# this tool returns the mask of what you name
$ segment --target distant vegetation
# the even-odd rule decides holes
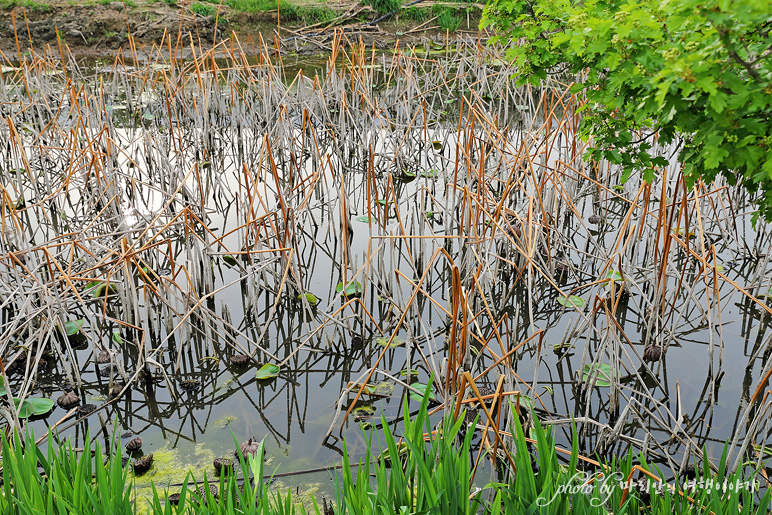
[[[228,6],[238,11],[249,13],[255,13],[278,10],[281,16],[282,20],[291,21],[299,21],[305,23],[313,23],[329,21],[336,17],[335,11],[323,5],[317,5],[301,6],[282,0],[277,1],[275,0],[228,0]]]
[[[402,2],[401,0],[365,0],[365,2],[376,10],[380,14],[388,14],[401,8]]]
[[[565,2],[561,0],[490,0],[487,5],[484,21],[498,32],[502,41],[519,41],[510,47],[509,56],[519,67],[519,81],[537,83],[550,74],[582,74],[583,78],[573,89],[589,98],[581,125],[582,135],[593,138],[594,146],[589,155],[596,160],[605,159],[624,168],[623,182],[633,174],[640,174],[648,183],[655,180],[674,155],[666,146],[677,146],[687,186],[691,188],[700,179],[707,183],[723,175],[729,184],[742,183],[749,191],[757,193],[758,215],[772,222],[772,36],[769,1],[727,2],[715,0],[686,0],[678,2],[645,1],[633,3],[604,0],[596,2]],[[659,156],[650,151],[659,145]]]

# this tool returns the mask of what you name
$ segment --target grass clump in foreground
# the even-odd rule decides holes
[[[537,423],[531,432],[532,440],[527,440],[519,423],[515,429],[516,438],[511,458],[517,472],[510,471],[509,458],[501,456],[498,480],[481,486],[474,482],[472,465],[477,453],[472,451],[473,431],[467,431],[463,439],[459,437],[465,425],[463,417],[455,423],[446,418],[435,432],[427,414],[426,398],[415,418],[411,419],[405,406],[403,437],[397,438],[384,419],[382,432],[376,434],[384,451],[376,457],[372,434],[368,441],[368,452],[354,474],[349,466],[349,456],[344,452],[342,476],[338,477],[335,512],[361,515],[391,513],[452,514],[456,515],[534,513],[569,514],[642,513],[695,513],[736,514],[767,513],[770,507],[769,491],[758,498],[747,488],[698,488],[683,495],[666,489],[658,491],[653,481],[647,493],[632,490],[627,496],[620,484],[633,468],[632,454],[606,468],[605,475],[596,470],[581,472],[576,443],[567,462],[559,461],[553,437]],[[127,514],[142,513],[132,501],[131,480],[118,451],[106,459],[97,443],[92,456],[78,454],[67,441],[56,446],[50,440],[47,454],[41,451],[30,434],[22,444],[17,435],[11,444],[3,438],[2,489],[0,513],[93,514]],[[263,445],[256,454],[236,465],[245,483],[232,474],[215,480],[189,477],[189,487],[167,492],[159,490],[167,485],[155,485],[148,513],[170,515],[185,514],[300,514],[309,512],[302,506],[295,506],[291,497],[269,492],[263,480]],[[710,480],[717,485],[743,485],[739,474],[725,474],[725,459],[721,459],[718,474]],[[168,503],[168,496],[180,492],[178,504]],[[309,511],[320,515],[320,508],[314,503]]]

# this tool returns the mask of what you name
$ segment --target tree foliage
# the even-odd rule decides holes
[[[497,29],[497,39],[510,38],[509,56],[520,67],[519,81],[537,83],[549,74],[577,74],[576,92],[582,91],[588,100],[581,127],[583,137],[593,137],[592,157],[623,166],[623,181],[633,173],[641,173],[647,181],[655,179],[658,168],[667,164],[667,158],[650,155],[654,137],[664,144],[676,141],[682,144],[679,155],[685,177],[690,187],[699,178],[709,183],[720,173],[732,184],[740,183],[758,195],[759,213],[772,221],[772,34],[772,0],[637,0],[489,0],[482,22]]]

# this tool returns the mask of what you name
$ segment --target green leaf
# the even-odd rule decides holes
[[[120,330],[114,330],[112,333],[111,339],[118,344],[121,345],[123,344],[123,341]]]
[[[376,410],[374,406],[368,404],[366,405],[360,406],[352,410],[352,414],[356,420],[368,419],[372,418],[375,414]]]
[[[520,405],[523,406],[529,410],[533,410],[535,407],[534,403],[530,398],[522,394],[518,396],[517,400],[513,402],[513,406],[516,406],[516,404],[519,400]]]
[[[232,267],[238,266],[238,262],[232,255],[226,254],[224,256],[223,254],[223,259],[226,264]]]
[[[79,320],[65,322],[64,327],[65,332],[67,336],[72,336],[80,332],[85,322],[85,319],[77,319]]]
[[[425,396],[429,394],[429,398],[433,400],[435,399],[431,393],[431,389],[428,384],[420,383],[415,383],[411,385],[413,388],[422,392],[422,396],[413,391],[409,393],[410,397],[417,402],[422,402]]]
[[[610,281],[619,281],[623,280],[623,279],[622,275],[618,272],[612,269],[607,273],[607,275],[605,280]]]
[[[623,185],[628,181],[632,173],[632,168],[626,168],[623,172],[620,179],[620,184]]]
[[[388,345],[391,348],[400,346],[405,344],[405,339],[395,336],[389,345],[390,337],[380,337],[375,340],[377,344],[384,347]]]
[[[267,380],[272,379],[278,376],[281,368],[277,365],[270,363],[265,363],[257,372],[255,377],[259,380]]]
[[[580,308],[584,305],[584,301],[581,297],[574,295],[569,296],[571,297],[561,296],[558,299],[558,303],[564,306],[569,305],[567,306],[578,308],[576,309]]]
[[[356,218],[356,221],[364,223],[370,223],[371,219],[369,216],[360,216]]]
[[[348,296],[357,295],[361,294],[363,288],[360,282],[355,281],[351,281],[345,285],[341,282],[337,284],[336,288],[336,292],[343,296]]]
[[[31,397],[23,401],[18,398],[14,398],[14,402],[18,413],[18,417],[24,419],[34,415],[42,415],[51,411],[54,405],[54,401],[50,399]]]
[[[19,398],[13,398],[14,402],[17,413],[18,418],[23,419],[29,418],[33,413],[31,405],[25,401],[23,401]]]
[[[32,411],[34,415],[40,415],[45,414],[52,410],[54,406],[54,402],[52,399],[37,397],[32,397],[25,399],[25,403],[28,403],[31,407]]]
[[[296,298],[301,301],[304,296],[306,300],[310,305],[312,307],[316,306],[318,302],[318,298],[314,295],[311,293],[302,293],[304,294],[299,294]]]
[[[108,294],[117,292],[117,288],[114,283],[110,283],[103,281],[93,281],[88,283],[85,287],[85,291],[90,291],[92,296],[95,298],[103,297],[106,293]]]
[[[575,344],[574,344],[569,341],[564,341],[553,344],[553,351],[557,353],[564,353],[571,349],[575,348]]]
[[[589,364],[585,366],[582,375],[582,382],[587,382],[597,375],[597,379],[594,384],[599,387],[607,387],[611,385],[613,375],[611,366],[607,364],[602,364],[597,363],[593,364]]]

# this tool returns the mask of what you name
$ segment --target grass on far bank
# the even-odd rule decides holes
[[[51,10],[51,6],[45,2],[33,0],[0,0],[0,9],[4,9],[8,10],[16,7],[20,7],[33,12],[48,12]]]
[[[333,10],[323,5],[319,5],[299,6],[284,0],[279,0],[278,5],[278,9],[282,19],[289,21],[299,21],[305,23],[314,23],[330,21],[337,16]],[[256,13],[277,10],[277,0],[227,0],[227,5],[235,10],[247,13]]]

